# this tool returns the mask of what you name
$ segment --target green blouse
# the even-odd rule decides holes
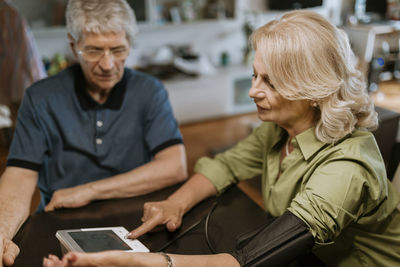
[[[262,192],[266,211],[276,217],[288,210],[303,220],[310,228],[316,242],[313,252],[329,266],[396,266],[400,266],[400,212],[395,208],[400,201],[400,195],[386,178],[385,166],[374,137],[370,132],[358,131],[334,144],[328,144],[318,141],[315,136],[315,128],[308,129],[291,140],[294,150],[279,165],[281,150],[287,138],[287,132],[274,123],[266,122],[254,130],[252,134],[231,149],[213,158],[200,158],[195,167],[195,173],[205,174],[221,193],[229,185],[258,175],[262,175]]]

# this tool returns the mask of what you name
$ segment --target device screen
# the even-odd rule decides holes
[[[119,237],[111,230],[101,230],[97,231],[85,231],[69,232],[69,234],[77,244],[81,247],[83,251],[88,252],[97,252],[107,250],[131,250],[131,248]]]

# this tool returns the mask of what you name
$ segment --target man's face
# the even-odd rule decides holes
[[[129,53],[129,44],[125,32],[113,33],[102,33],[84,32],[82,38],[73,48],[78,59],[85,77],[89,90],[109,92],[121,79],[123,75],[125,61]]]

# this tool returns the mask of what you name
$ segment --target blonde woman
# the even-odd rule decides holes
[[[87,262],[110,262],[132,266],[173,266],[265,266],[269,251],[268,247],[272,245],[284,247],[287,240],[296,240],[295,233],[304,233],[295,250],[283,249],[281,262],[288,263],[297,255],[307,252],[308,248],[324,263],[331,266],[396,266],[400,261],[400,215],[396,207],[400,200],[399,195],[387,179],[382,158],[373,135],[368,130],[377,128],[377,115],[367,94],[363,78],[355,66],[355,60],[346,35],[318,14],[308,11],[293,11],[255,31],[251,38],[255,53],[253,82],[249,94],[257,106],[259,117],[264,123],[247,138],[228,151],[211,158],[200,158],[195,168],[195,175],[165,201],[146,203],[144,209],[143,224],[131,232],[130,237],[135,238],[147,232],[159,224],[164,224],[172,232],[181,225],[182,216],[202,199],[221,193],[230,184],[258,175],[262,175],[262,190],[266,212],[276,216],[275,223],[263,229],[234,253],[205,256],[162,255],[152,254],[125,254],[115,251],[96,254],[67,254],[62,262],[53,257],[45,260],[48,265],[86,266]],[[283,237],[274,240],[268,236],[272,232]]]

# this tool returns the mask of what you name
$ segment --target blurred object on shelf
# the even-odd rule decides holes
[[[391,46],[387,40],[383,40],[380,48],[374,57],[371,61],[368,73],[368,88],[369,92],[373,92],[377,91],[381,82],[388,81],[395,79],[400,80],[400,37],[398,37],[396,46]]]
[[[173,63],[176,68],[183,73],[190,75],[196,76],[199,75],[209,75],[215,73],[215,69],[207,57],[203,55],[199,55],[196,59],[187,59],[183,57],[177,57],[174,59],[174,63]]]
[[[245,64],[251,64],[250,53],[251,55],[252,49],[250,45],[249,38],[252,33],[254,30],[254,28],[249,21],[246,20],[246,21],[243,25],[242,29],[244,33],[246,42],[243,54],[243,58],[242,63]]]
[[[387,12],[387,5],[386,1],[380,0],[356,0],[355,3],[355,9],[354,7],[355,15],[359,23],[364,23],[366,24],[386,20]]]
[[[220,19],[233,18],[235,15],[235,2],[233,1],[221,0],[208,0],[203,9],[203,18],[210,19]]]
[[[153,21],[158,24],[164,24],[168,19],[168,13],[164,5],[163,4],[159,4],[155,6],[155,7],[152,11],[152,13]]]
[[[182,45],[178,46],[170,45],[165,45],[158,48],[153,51],[149,50],[140,57],[141,64],[135,69],[148,73],[161,79],[169,79],[179,74],[183,74],[187,76],[195,77],[199,75],[215,73],[215,69],[206,56],[199,55],[193,52],[191,45]]]
[[[234,18],[235,14],[235,1],[231,0],[196,0],[198,1],[190,0],[161,0],[155,5],[150,7],[150,21],[151,21],[157,24],[163,24],[169,22],[176,24],[179,24],[183,22],[192,22],[205,19],[216,19],[220,20]]]
[[[178,7],[174,7],[170,8],[170,15],[172,23],[176,24],[180,24],[182,20],[180,13],[180,11]]]
[[[230,63],[230,57],[228,52],[224,51],[221,53],[220,60],[220,65],[226,67],[224,66],[228,66]]]
[[[197,14],[195,11],[194,4],[192,0],[184,0],[183,2],[182,0],[181,6],[182,14],[185,21],[193,21],[197,19]]]
[[[387,0],[387,18],[391,20],[400,20],[400,0]]]
[[[68,60],[62,55],[60,54],[55,54],[55,56],[51,59],[46,59],[48,58],[43,59],[43,61],[45,65],[46,70],[49,76],[52,76],[56,74],[66,68],[69,64]]]

